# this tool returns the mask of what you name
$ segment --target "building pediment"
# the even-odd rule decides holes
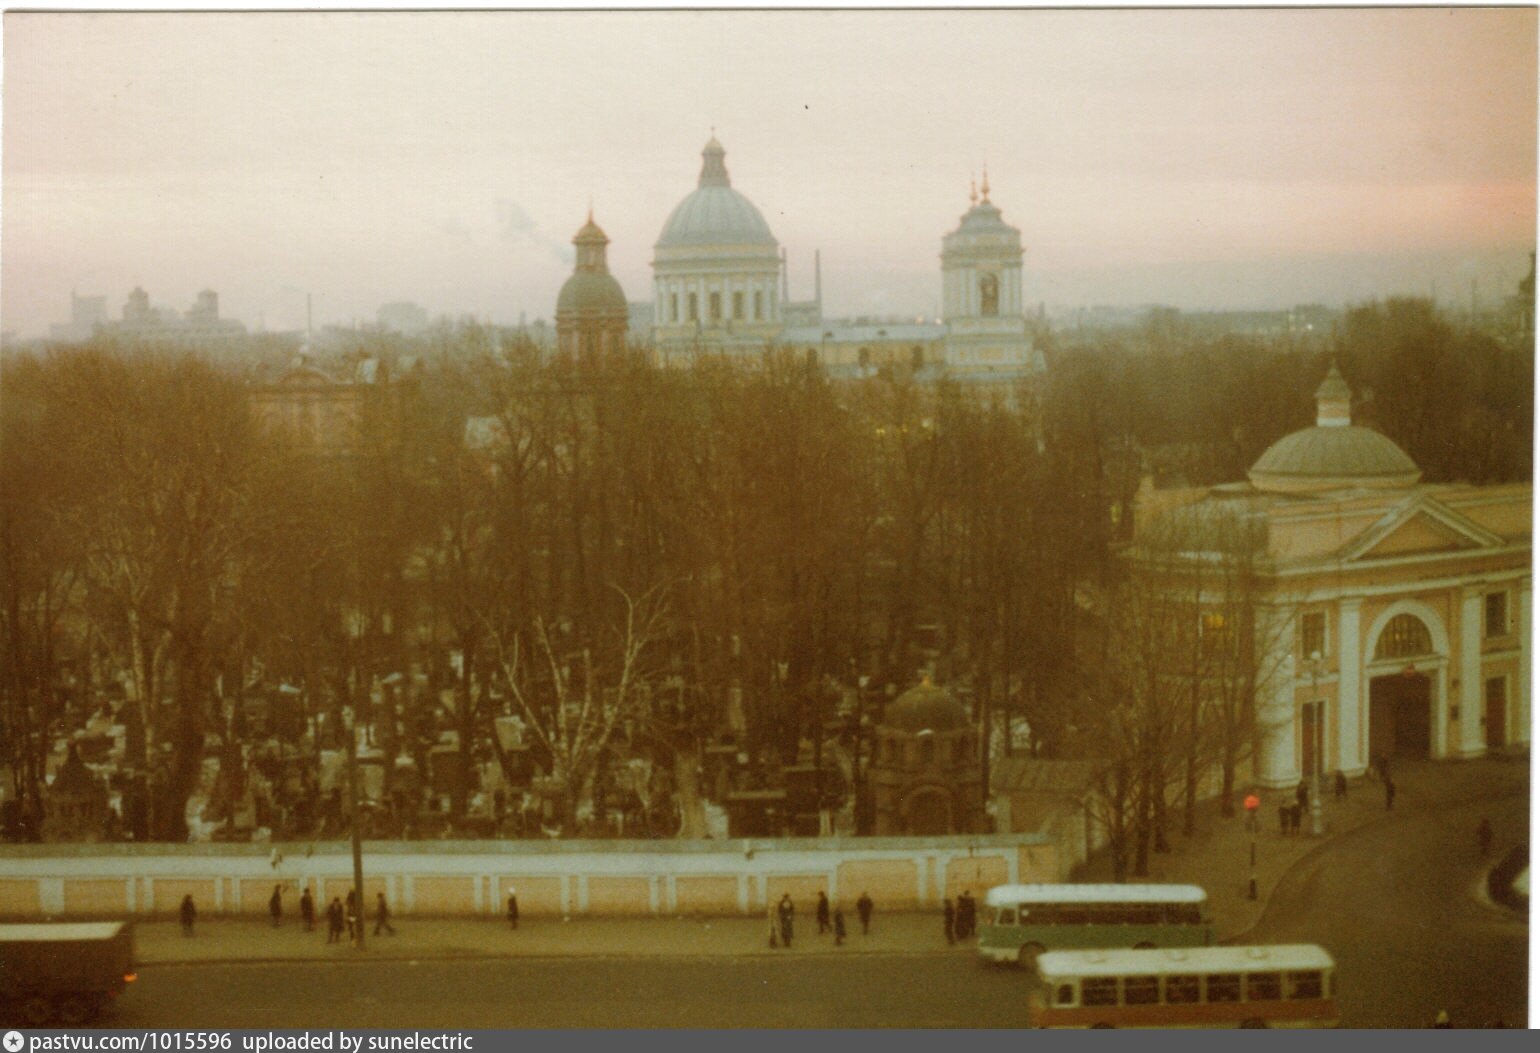
[[[1412,555],[1461,552],[1504,547],[1504,539],[1428,496],[1419,496],[1395,508],[1344,547],[1340,557],[1345,561],[1368,561]]]

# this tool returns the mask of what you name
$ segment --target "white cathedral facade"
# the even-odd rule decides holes
[[[654,247],[651,340],[659,361],[682,365],[703,354],[754,355],[774,346],[805,355],[836,375],[865,375],[886,367],[977,382],[1008,382],[1042,373],[1044,364],[1024,308],[1021,232],[1003,221],[1000,209],[990,201],[987,176],[958,225],[942,241],[942,316],[940,320],[860,325],[827,323],[822,316],[821,287],[813,302],[791,303],[786,299],[785,255],[759,208],[731,185],[723,147],[714,137],[705,145],[697,187],[672,210]]]

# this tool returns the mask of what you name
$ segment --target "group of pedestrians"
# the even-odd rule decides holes
[[[793,944],[795,924],[795,906],[789,894],[784,895],[770,911],[769,945],[773,948],[783,947],[789,949]],[[832,904],[824,891],[820,890],[815,909],[815,916],[819,935],[833,934],[835,946],[843,946],[848,934],[845,914],[839,904]],[[867,892],[863,892],[855,904],[863,936],[869,935],[874,904]]]
[[[342,897],[334,897],[326,909],[328,943],[342,942],[344,932],[352,943],[360,933],[364,922],[357,908],[356,890],[349,890],[345,903]],[[391,913],[384,892],[378,892],[376,897],[373,934],[377,936],[384,934],[394,936],[396,932],[391,920]],[[299,907],[301,924],[305,932],[314,931],[316,924],[316,902],[308,885],[301,893]],[[271,925],[276,929],[283,924],[283,884],[275,885],[268,903]]]
[[[977,934],[977,903],[969,890],[964,890],[958,897],[955,906],[949,897],[943,901],[943,916],[945,936],[948,944],[954,944],[959,939],[967,939]]]

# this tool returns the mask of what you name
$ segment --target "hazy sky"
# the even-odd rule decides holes
[[[5,329],[34,335],[67,315],[69,290],[106,295],[115,317],[130,287],[142,283],[155,304],[185,309],[202,286],[220,290],[224,313],[275,329],[303,324],[304,291],[314,292],[317,321],[372,320],[379,304],[398,299],[504,322],[550,315],[589,203],[611,239],[610,265],[632,300],[649,300],[651,249],[671,208],[696,185],[701,148],[715,126],[735,186],[758,205],[790,255],[793,297],[811,296],[813,249],[822,249],[826,309],[832,313],[933,313],[939,296],[939,240],[966,209],[969,180],[987,161],[993,199],[1024,234],[1028,301],[1242,307],[1348,299],[1439,282],[1441,295],[1479,279],[1496,299],[1526,270],[1536,228],[1536,12],[1532,10],[1300,10],[1288,11],[5,15],[2,303]]]

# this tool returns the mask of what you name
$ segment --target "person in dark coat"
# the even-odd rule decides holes
[[[519,913],[519,908],[515,888],[509,887],[508,892],[506,913],[511,929],[518,929]]]
[[[1308,784],[1303,778],[1296,788],[1295,797],[1298,805],[1302,811],[1307,811],[1309,807],[1310,791]]]
[[[1334,789],[1335,797],[1339,799],[1345,798],[1348,793],[1348,783],[1345,775],[1340,768],[1334,773]]]
[[[783,895],[777,907],[777,913],[782,944],[789,949],[792,945],[794,922],[794,905],[788,893]]]
[[[179,906],[179,915],[183,936],[190,937],[194,935],[194,925],[197,913],[192,895],[188,893],[184,897]]]
[[[313,897],[310,890],[307,886],[302,894],[300,901],[300,910],[302,921],[305,931],[313,931],[315,920],[315,906]]]
[[[833,914],[833,930],[835,938],[835,946],[843,946],[846,936],[846,925],[844,915],[842,909],[836,908]]]
[[[1392,810],[1396,791],[1394,782],[1387,776],[1384,779],[1386,810],[1388,811]]]
[[[373,934],[378,936],[383,928],[388,935],[395,936],[395,931],[390,922],[390,914],[384,892],[378,892],[375,911],[375,923]]]
[[[1289,832],[1291,808],[1287,803],[1280,803],[1278,810],[1280,829],[1280,834],[1287,835]]]
[[[816,918],[818,926],[818,933],[822,935],[830,931],[830,905],[825,893],[821,890],[818,895],[818,901],[816,907]]]
[[[327,909],[328,933],[328,944],[341,941],[344,925],[344,910],[340,898],[334,897]]]
[[[976,903],[969,890],[965,890],[959,898],[957,911],[958,929],[958,935],[965,938],[972,937],[976,931]]]
[[[356,887],[348,892],[345,903],[345,915],[349,941],[355,941],[360,933],[362,921],[360,915]]]
[[[869,935],[869,927],[874,905],[868,894],[864,890],[857,902],[857,911],[862,926],[863,936]]]
[[[281,925],[282,913],[282,884],[276,885],[269,900],[269,909],[272,926],[276,928]]]
[[[955,930],[957,922],[956,913],[951,899],[947,897],[944,901],[943,914],[945,934],[948,944],[955,944]]]

